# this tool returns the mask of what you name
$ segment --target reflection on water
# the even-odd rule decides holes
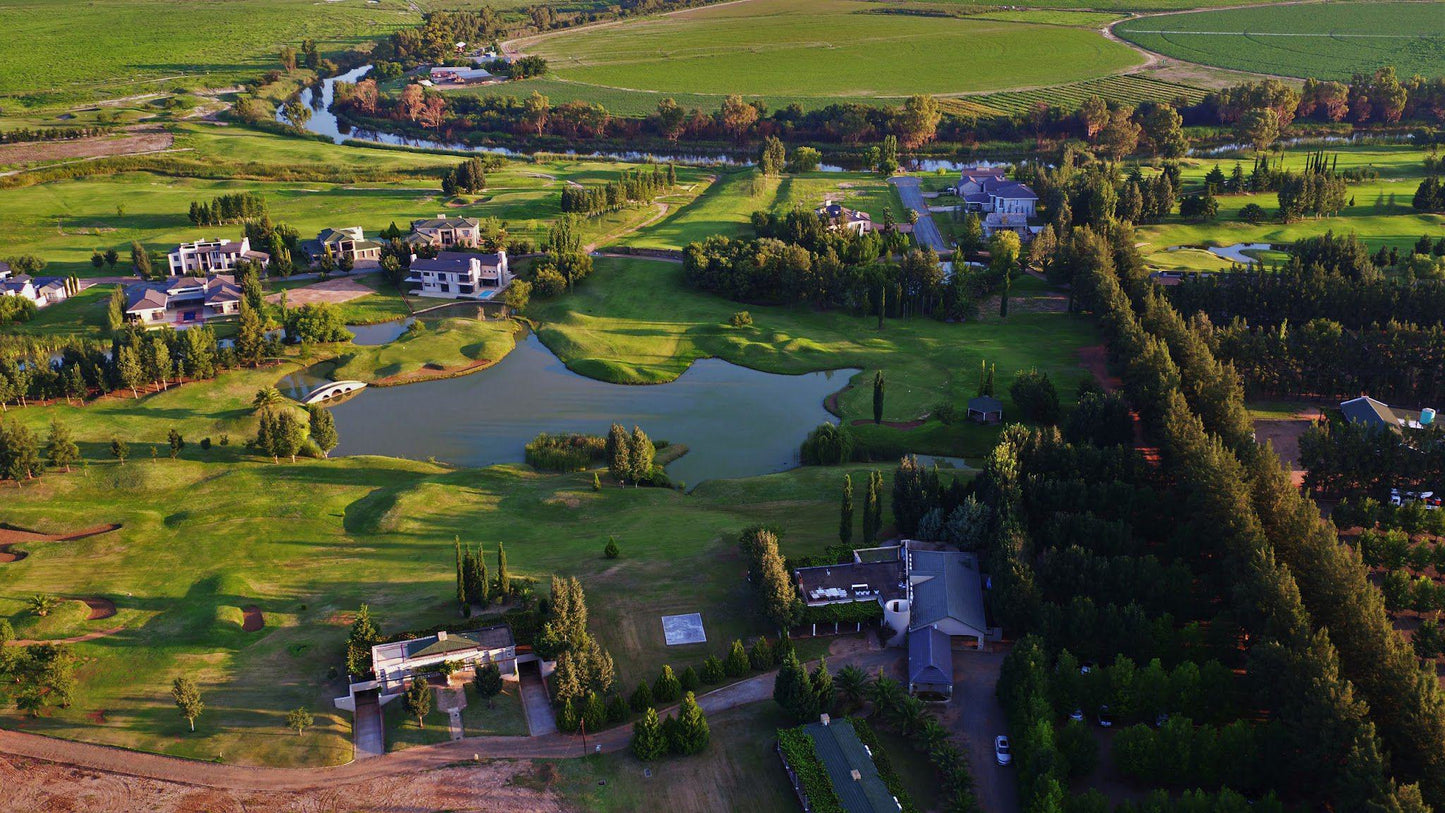
[[[349,325],[345,327],[353,336],[353,343],[362,346],[373,346],[387,344],[403,335],[416,320],[415,316],[406,318],[368,325]]]
[[[535,336],[529,336],[495,366],[464,377],[386,388],[372,388],[332,409],[341,439],[337,454],[374,454],[422,459],[430,457],[460,465],[479,466],[522,461],[525,444],[542,431],[605,433],[611,422],[642,426],[651,438],[686,444],[691,451],[668,467],[668,474],[691,485],[705,479],[752,476],[785,470],[798,464],[798,447],[811,429],[833,417],[822,407],[826,396],[843,388],[856,369],[791,376],[760,372],[715,359],[700,360],[675,381],[662,385],[628,386],[605,383],[570,372]],[[320,371],[304,371],[284,379],[280,386],[307,391],[325,379]]]

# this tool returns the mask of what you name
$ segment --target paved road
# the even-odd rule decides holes
[[[255,767],[202,762],[0,729],[0,753],[106,772],[135,776],[193,786],[242,791],[303,791],[328,789],[365,780],[429,770],[474,759],[540,759],[581,757],[585,752],[580,737],[555,733],[536,737],[495,736],[475,737],[429,746],[420,746],[334,767],[296,769]],[[697,698],[708,715],[771,698],[775,673],[767,673],[719,689]],[[880,666],[895,664],[902,656],[901,649],[864,651],[829,659],[832,670],[851,663],[872,673]],[[631,736],[630,723],[587,737],[587,753],[598,746],[606,753],[628,748]]]
[[[926,248],[931,248],[936,252],[942,254],[950,249],[932,218],[927,205],[921,193],[919,178],[907,176],[898,176],[889,180],[897,188],[903,205],[918,212],[919,220],[914,226],[914,236],[919,245]]]
[[[975,790],[981,809],[989,813],[1017,813],[1019,807],[1015,769],[998,766],[994,758],[993,740],[996,735],[1008,733],[1004,712],[995,692],[1005,652],[955,651],[954,656],[954,697],[943,717],[945,725],[962,740],[975,781]]]

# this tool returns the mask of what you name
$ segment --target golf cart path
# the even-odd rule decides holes
[[[424,771],[475,759],[577,758],[600,747],[603,752],[619,751],[629,747],[632,725],[626,724],[586,737],[586,748],[578,735],[553,734],[537,737],[493,736],[466,738],[436,745],[420,746],[338,766],[314,768],[285,768],[253,767],[197,761],[0,729],[0,754],[198,787],[244,791],[301,791],[325,789],[377,778]],[[771,699],[776,672],[768,672],[699,696],[698,703],[709,715],[748,704]],[[851,664],[870,672],[901,657],[899,649],[860,651],[829,660],[834,669]]]

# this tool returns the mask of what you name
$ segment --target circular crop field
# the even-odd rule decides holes
[[[660,93],[760,96],[777,104],[788,98],[901,97],[917,93],[941,94],[1049,85],[1111,75],[1142,62],[1140,56],[1123,44],[1110,41],[1093,29],[992,20],[940,18],[884,13],[886,4],[847,0],[748,0],[741,2],[537,38],[521,44],[522,50],[546,57],[556,79],[611,90],[633,90]]]
[[[1187,61],[1225,68],[1305,78],[1348,80],[1353,73],[1372,73],[1381,66],[1394,66],[1401,77],[1445,75],[1445,2],[1382,2],[1378,3],[1304,4],[1173,14],[1145,17],[1120,23],[1113,29],[1118,36],[1157,53]]]

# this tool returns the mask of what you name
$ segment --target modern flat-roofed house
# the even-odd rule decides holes
[[[411,233],[403,240],[414,246],[432,246],[440,248],[461,247],[477,247],[480,242],[480,221],[474,218],[452,217],[439,213],[436,218],[413,221],[411,225]]]
[[[421,296],[463,299],[488,299],[508,285],[513,277],[510,271],[505,250],[492,254],[479,254],[459,252],[441,252],[435,259],[412,258],[406,282],[421,286],[418,292]]]
[[[130,285],[125,290],[127,304],[125,314],[127,320],[148,327],[170,326],[180,328],[202,324],[208,320],[239,315],[242,292],[233,275],[211,274],[203,277],[191,276],[179,276],[158,282],[146,282]]]
[[[333,259],[339,262],[344,259],[348,259],[354,264],[377,262],[380,260],[382,246],[381,242],[365,239],[362,227],[322,229],[315,241],[309,241],[303,245],[303,249],[314,261],[319,259],[329,250]]]
[[[168,255],[170,276],[197,275],[232,271],[242,260],[255,262],[264,268],[269,265],[270,255],[264,252],[253,251],[246,236],[238,241],[214,239],[184,243]]]
[[[516,679],[518,656],[513,634],[509,626],[502,624],[479,629],[453,632],[441,631],[421,637],[376,645],[372,649],[372,675],[369,679],[351,683],[348,694],[335,700],[335,706],[354,710],[359,695],[364,695],[366,700],[383,704],[401,695],[411,680],[439,673],[443,662],[450,662],[464,670],[487,664],[496,664],[505,678]],[[536,660],[535,655],[527,655],[526,659]]]
[[[32,301],[38,309],[67,299],[72,291],[71,283],[64,277],[43,277],[33,278],[24,274],[10,276],[8,264],[4,269],[5,274],[0,274],[0,296],[14,296]]]
[[[842,230],[858,234],[874,231],[878,229],[868,213],[847,208],[832,200],[826,200],[823,206],[815,210],[816,214],[823,220],[829,230]]]
[[[825,713],[818,722],[806,724],[796,729],[812,741],[817,766],[790,765],[787,754],[780,745],[777,749],[789,778],[805,811],[812,810],[798,773],[820,767],[825,774],[841,808],[846,813],[898,813],[902,808],[901,803],[889,790],[878,769],[872,752],[860,739],[851,722],[847,719],[833,720]]]
[[[1387,428],[1397,433],[1402,433],[1406,429],[1422,429],[1434,422],[1435,414],[1434,410],[1414,411],[1392,407],[1368,396],[1362,396],[1339,404],[1342,414],[1351,423]]]

